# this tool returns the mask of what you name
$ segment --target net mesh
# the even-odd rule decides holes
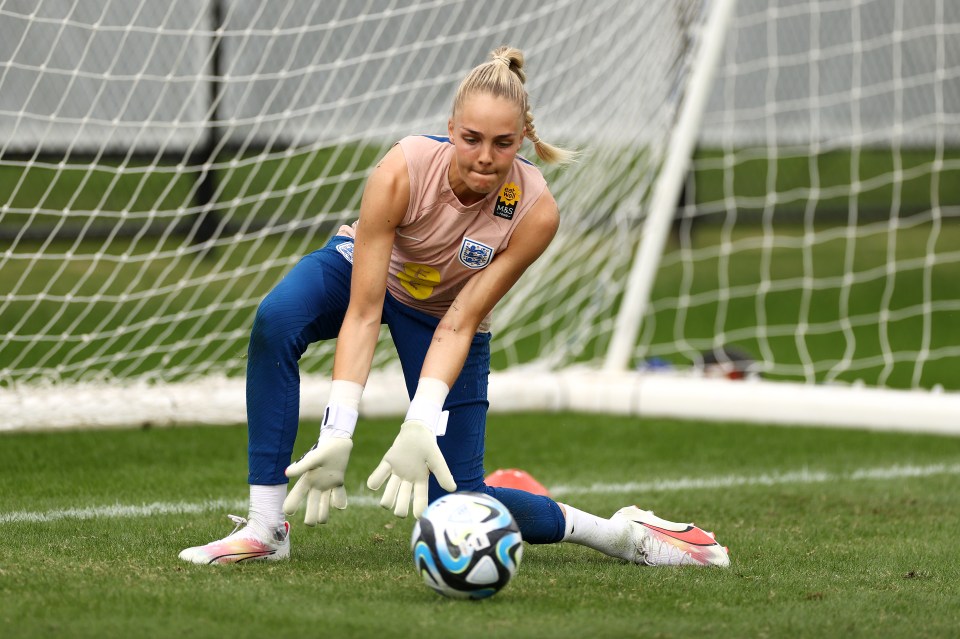
[[[691,363],[720,352],[753,361],[753,369],[765,376],[811,382],[845,382],[897,388],[960,388],[960,346],[955,329],[960,302],[960,152],[960,84],[960,7],[950,2],[804,2],[741,0],[712,92],[696,156],[668,250],[664,256],[638,356]]]
[[[535,362],[550,366],[600,357],[630,251],[610,251],[609,241],[634,228],[669,131],[699,3],[537,2],[222,2],[76,2],[5,2],[0,5],[0,140],[0,231],[2,235],[0,316],[4,382],[147,380],[176,381],[212,375],[242,375],[249,328],[258,302],[302,255],[321,246],[339,225],[356,220],[363,181],[373,165],[399,137],[413,133],[444,133],[455,86],[467,71],[503,42],[524,48],[538,131],[545,140],[584,150],[584,161],[563,172],[549,171],[553,190],[562,205],[565,227],[551,249],[495,312],[495,367]],[[327,372],[333,343],[313,346],[302,361],[303,372]],[[374,366],[392,366],[392,350],[380,344]],[[645,25],[643,45],[636,44],[637,25]]]

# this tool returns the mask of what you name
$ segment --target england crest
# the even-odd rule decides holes
[[[353,264],[354,241],[348,241],[346,242],[342,242],[336,245],[337,250],[349,263]]]
[[[459,261],[465,266],[471,269],[481,269],[487,266],[492,259],[494,252],[493,248],[477,241],[465,237],[463,238],[458,257]]]

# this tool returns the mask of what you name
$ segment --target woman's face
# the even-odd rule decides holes
[[[448,122],[449,136],[455,147],[455,158],[450,170],[450,183],[459,199],[465,203],[472,203],[499,189],[505,180],[523,140],[523,119],[518,106],[508,100],[481,93],[467,96],[459,110]]]

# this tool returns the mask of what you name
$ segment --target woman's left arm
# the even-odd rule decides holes
[[[421,371],[421,377],[437,378],[452,387],[466,360],[472,340],[481,322],[519,279],[525,271],[544,251],[555,236],[559,223],[559,214],[556,202],[549,190],[545,191],[515,229],[508,247],[497,255],[488,266],[470,279],[461,291],[436,328]]]

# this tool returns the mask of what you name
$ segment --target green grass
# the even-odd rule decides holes
[[[777,211],[799,217],[810,203],[818,215],[829,213],[846,220],[851,205],[863,216],[887,218],[893,208],[902,214],[929,209],[935,201],[944,205],[960,203],[960,147],[943,150],[943,168],[934,168],[934,153],[931,149],[917,148],[897,149],[877,147],[859,149],[856,154],[845,148],[811,155],[786,151],[771,161],[765,149],[748,149],[729,153],[715,149],[700,149],[694,159],[697,202],[718,202],[729,196],[738,197],[739,213],[749,213],[764,209],[768,189],[778,192]],[[858,193],[851,195],[852,184],[857,184]],[[903,178],[897,181],[890,178],[898,172]],[[729,183],[725,174],[733,175]]]
[[[218,208],[230,230],[212,251],[184,244],[183,234],[159,235],[179,205],[189,204],[197,175],[171,165],[148,171],[140,160],[103,162],[91,170],[39,163],[26,168],[7,162],[0,165],[0,232],[14,236],[29,222],[30,228],[69,226],[74,233],[85,224],[118,234],[108,240],[93,233],[80,242],[64,231],[51,238],[18,241],[11,255],[0,254],[0,311],[0,358],[11,370],[0,371],[0,385],[49,377],[76,381],[100,375],[174,380],[198,374],[242,375],[247,336],[257,303],[299,256],[322,245],[340,213],[356,209],[363,172],[383,150],[374,146],[279,151],[264,159],[240,156],[220,159]],[[920,306],[928,281],[932,304],[960,301],[960,262],[947,256],[925,273],[923,263],[931,241],[931,225],[905,221],[892,246],[884,222],[895,199],[902,214],[929,209],[935,198],[942,206],[960,204],[960,149],[944,150],[942,170],[934,176],[932,149],[835,151],[814,156],[766,158],[759,150],[733,154],[734,178],[728,185],[721,170],[725,157],[710,149],[698,152],[694,196],[700,204],[735,196],[742,218],[734,229],[708,222],[695,225],[690,249],[700,251],[728,245],[730,253],[715,251],[696,263],[689,290],[693,296],[726,285],[742,290],[724,308],[715,298],[694,306],[677,298],[687,275],[674,240],[668,247],[653,290],[653,313],[642,325],[651,353],[684,368],[692,363],[677,336],[704,351],[721,331],[758,358],[765,350],[756,335],[742,336],[749,327],[768,327],[767,345],[784,379],[800,379],[803,364],[814,362],[817,381],[833,381],[831,366],[846,356],[862,363],[836,376],[836,380],[908,388],[915,386],[960,390],[960,355],[955,354],[957,314],[953,307],[931,311],[928,328]],[[534,332],[492,355],[494,369],[535,359],[548,336]],[[825,236],[845,221],[850,205],[874,225],[850,247],[843,236]],[[949,256],[960,243],[960,223],[946,218],[936,237],[934,253]],[[802,246],[804,210],[812,188],[820,188],[812,230],[822,235],[812,246]],[[577,357],[578,362],[602,357],[610,336],[606,333],[576,338],[587,343]],[[759,210],[769,185],[784,194],[776,207],[775,224],[762,225]],[[314,349],[303,362],[306,372],[328,371],[329,349]],[[796,246],[778,248],[768,270],[758,242],[775,237],[779,243],[794,237]],[[634,168],[645,159],[638,153],[621,158],[624,174],[611,179],[613,185],[636,177]],[[577,321],[579,309],[572,309],[544,332],[556,335]],[[616,307],[603,287],[583,305],[605,305],[605,320]],[[861,189],[854,201],[831,190],[857,179]],[[891,258],[915,261],[888,277],[883,270]],[[837,286],[849,257],[855,282],[846,289]],[[878,322],[878,307],[892,290],[888,324]],[[810,277],[809,314],[802,317],[803,277]],[[783,290],[760,291],[760,282],[794,282]],[[898,188],[883,178],[902,168],[905,178]],[[292,225],[263,238],[255,231],[279,224]],[[799,346],[794,329],[805,322],[809,330]],[[840,330],[843,319],[852,319],[852,340]],[[883,360],[886,342],[900,360]],[[612,281],[625,282],[626,272],[605,274]],[[934,354],[918,368],[917,361],[925,348]],[[34,252],[66,258],[30,259]],[[149,253],[158,255],[142,262],[137,257]],[[42,335],[43,339],[17,339],[25,335]],[[96,220],[83,211],[100,210]],[[678,313],[686,314],[677,332]]]
[[[29,316],[28,333],[43,327],[50,339],[40,342],[10,340],[0,346],[1,357],[21,370],[42,364],[49,369],[67,362],[63,377],[73,378],[102,369],[123,370],[125,375],[173,375],[179,365],[203,361],[207,372],[232,375],[243,373],[247,336],[256,305],[299,255],[323,243],[319,237],[304,236],[302,245],[292,248],[277,237],[258,243],[243,241],[214,260],[196,254],[190,259],[171,257],[130,264],[102,263],[94,266],[92,259],[8,262],[2,269],[5,283],[27,278],[19,293],[24,295],[46,289],[48,300],[11,302],[0,309],[0,326],[5,332]],[[687,340],[712,343],[720,316],[722,330],[732,335],[758,325],[758,310],[762,309],[777,364],[800,366],[803,357],[792,329],[803,319],[813,327],[804,342],[812,361],[823,367],[817,378],[852,345],[852,357],[866,361],[881,354],[886,339],[894,351],[919,352],[923,345],[924,321],[921,311],[926,276],[922,267],[902,270],[888,278],[882,270],[887,260],[887,239],[880,235],[859,238],[852,269],[859,274],[875,268],[877,277],[857,280],[847,289],[815,287],[810,291],[809,314],[803,318],[799,311],[804,294],[799,285],[763,293],[759,292],[765,254],[754,247],[763,231],[748,225],[729,234],[735,250],[697,262],[689,293],[694,296],[717,288],[721,272],[731,287],[743,293],[730,299],[722,316],[717,299],[683,306],[679,297],[687,268],[675,258],[676,245],[669,247],[653,291],[653,314],[643,328],[654,333],[646,339],[680,367],[691,362],[673,350],[677,312],[686,313],[681,332]],[[842,274],[846,248],[842,241],[827,241],[808,248],[783,248],[769,275],[772,283],[824,277],[832,267],[835,278]],[[846,372],[839,379],[850,382],[863,378],[872,384],[885,373],[887,387],[912,388],[916,357],[892,363],[887,373],[882,362]],[[919,385],[926,388],[939,384],[949,390],[960,390],[960,356],[935,357],[924,363]],[[934,303],[960,300],[960,263],[942,262],[930,271],[930,297]],[[957,312],[948,308],[929,313],[929,349],[936,354],[956,345]],[[914,257],[922,265],[929,229],[902,229],[896,238],[899,258]],[[515,345],[513,356],[523,362],[535,358],[544,336],[533,334]],[[960,245],[960,224],[941,227],[938,245],[947,252]],[[696,249],[718,245],[722,229],[710,226],[697,230],[694,240]],[[877,308],[890,286],[892,319],[885,327],[877,322]],[[305,371],[327,371],[330,357],[315,356],[304,361]],[[112,298],[90,303],[86,297],[98,294],[118,295],[126,291],[132,298],[120,308]],[[853,319],[854,343],[849,343],[837,324],[844,317]],[[734,340],[756,356],[762,352],[755,337]],[[777,238],[802,237],[801,227],[779,226]],[[493,366],[499,369],[507,360],[494,341]],[[594,358],[607,343],[599,340],[585,351]],[[189,277],[188,284],[178,287],[178,282]],[[155,294],[167,286],[170,294]],[[66,250],[60,242],[52,250]],[[84,341],[87,334],[100,336]]]
[[[28,215],[33,225],[53,228],[66,222],[75,229],[82,223],[139,230],[146,224],[156,223],[161,231],[165,224],[163,217],[177,213],[178,208],[195,205],[195,193],[200,174],[197,168],[161,159],[155,163],[151,160],[107,158],[90,165],[88,158],[70,158],[65,166],[42,159],[26,166],[11,161],[0,164],[0,204],[10,208],[0,220],[0,230],[15,231]],[[270,153],[227,156],[215,160],[216,190],[213,210],[234,220],[253,220],[263,224],[305,219],[315,216],[317,211],[336,212],[357,207],[365,172],[386,149],[377,145],[354,146],[281,150]],[[127,212],[126,221],[103,213]],[[96,216],[90,215],[91,210],[101,212]]]
[[[760,244],[766,234],[761,227],[747,226],[728,233],[715,225],[696,229],[691,250],[705,251],[728,240],[732,248],[725,254],[719,251],[693,264],[682,262],[675,242],[668,246],[652,295],[653,310],[644,329],[652,332],[647,341],[669,351],[678,333],[691,342],[710,346],[720,332],[739,337],[729,340],[758,357],[763,353],[754,327],[763,326],[767,332],[766,339],[779,367],[801,366],[805,356],[819,368],[817,379],[822,382],[829,367],[849,352],[850,358],[866,362],[837,377],[850,383],[862,379],[873,385],[883,376],[883,386],[911,389],[918,357],[904,354],[921,353],[926,337],[930,351],[945,353],[957,345],[957,302],[960,298],[960,262],[941,260],[926,272],[924,266],[931,228],[924,226],[897,231],[894,259],[913,264],[888,273],[888,237],[879,233],[859,237],[851,252],[842,237],[805,246],[803,226],[778,224],[768,237],[795,245],[778,249],[775,260],[767,264]],[[927,389],[939,384],[950,390],[960,390],[960,357],[947,355],[924,361],[918,385]],[[960,244],[960,224],[944,224],[937,237],[938,253],[949,254]],[[848,287],[834,286],[845,275],[845,260],[849,251],[852,280]],[[884,341],[901,359],[888,364],[883,361]],[[890,316],[886,323],[881,322],[879,311],[888,294]],[[723,287],[732,292],[722,305],[712,293]],[[677,297],[688,277],[690,302]],[[851,321],[849,339],[840,328],[841,320]],[[797,339],[797,326],[807,326],[802,341]],[[926,295],[932,304],[928,310],[923,307]],[[684,318],[678,330],[677,319],[681,312]],[[823,234],[830,228],[816,227]]]
[[[245,499],[245,428],[235,427],[17,434],[0,437],[0,528],[6,539],[0,551],[0,620],[8,636],[262,637],[267,636],[388,637],[434,636],[479,637],[885,637],[952,636],[960,623],[960,565],[955,558],[960,439],[902,434],[663,421],[564,414],[490,417],[487,468],[519,467],[527,470],[571,504],[602,515],[633,501],[675,520],[691,518],[731,548],[732,566],[728,570],[640,569],[573,545],[526,546],[521,570],[508,588],[489,601],[463,602],[442,599],[421,584],[413,569],[408,544],[412,524],[371,505],[371,493],[360,486],[397,431],[393,421],[363,421],[346,481],[354,503],[325,526],[310,530],[295,522],[290,562],[220,567],[186,566],[175,557],[180,549],[224,534],[230,525],[220,508],[189,514],[12,522],[11,513],[50,513],[61,509],[166,503],[201,504],[212,499]],[[765,478],[775,481],[696,489],[651,485],[655,480]],[[856,470],[907,467],[942,467],[942,472],[917,476],[856,478]],[[790,481],[786,472],[830,473],[829,482]],[[303,451],[315,436],[317,424],[305,424],[296,451]],[[621,486],[623,482],[641,482],[641,490]]]

